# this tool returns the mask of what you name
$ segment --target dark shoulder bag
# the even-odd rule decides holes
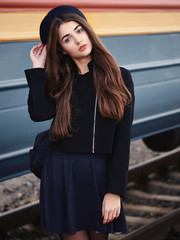
[[[36,176],[41,179],[41,174],[43,166],[44,161],[48,154],[49,154],[50,150],[50,143],[49,130],[48,130],[41,132],[36,136],[33,148],[29,150],[30,154],[30,168],[31,172],[35,174],[35,176]]]

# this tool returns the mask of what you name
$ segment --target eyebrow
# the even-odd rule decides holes
[[[70,35],[71,34],[67,34],[63,36],[62,39],[62,40],[66,37]],[[74,28],[74,32],[79,26],[81,25],[78,25]]]

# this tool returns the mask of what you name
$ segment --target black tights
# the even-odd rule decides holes
[[[59,234],[61,240],[108,240],[108,233],[104,232],[100,232],[96,233],[96,231],[92,230],[81,230],[83,231],[79,231],[72,235],[68,235],[67,233]]]

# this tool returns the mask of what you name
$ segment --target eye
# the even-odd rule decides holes
[[[65,43],[69,43],[70,39],[71,38],[66,38],[65,41]]]
[[[81,28],[76,31],[79,33],[80,33],[84,30]]]

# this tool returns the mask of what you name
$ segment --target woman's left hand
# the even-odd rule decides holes
[[[106,193],[108,194],[105,194],[102,204],[102,216],[104,216],[103,223],[104,224],[111,222],[113,219],[119,217],[121,208],[121,205],[120,196],[115,194],[110,193]]]

